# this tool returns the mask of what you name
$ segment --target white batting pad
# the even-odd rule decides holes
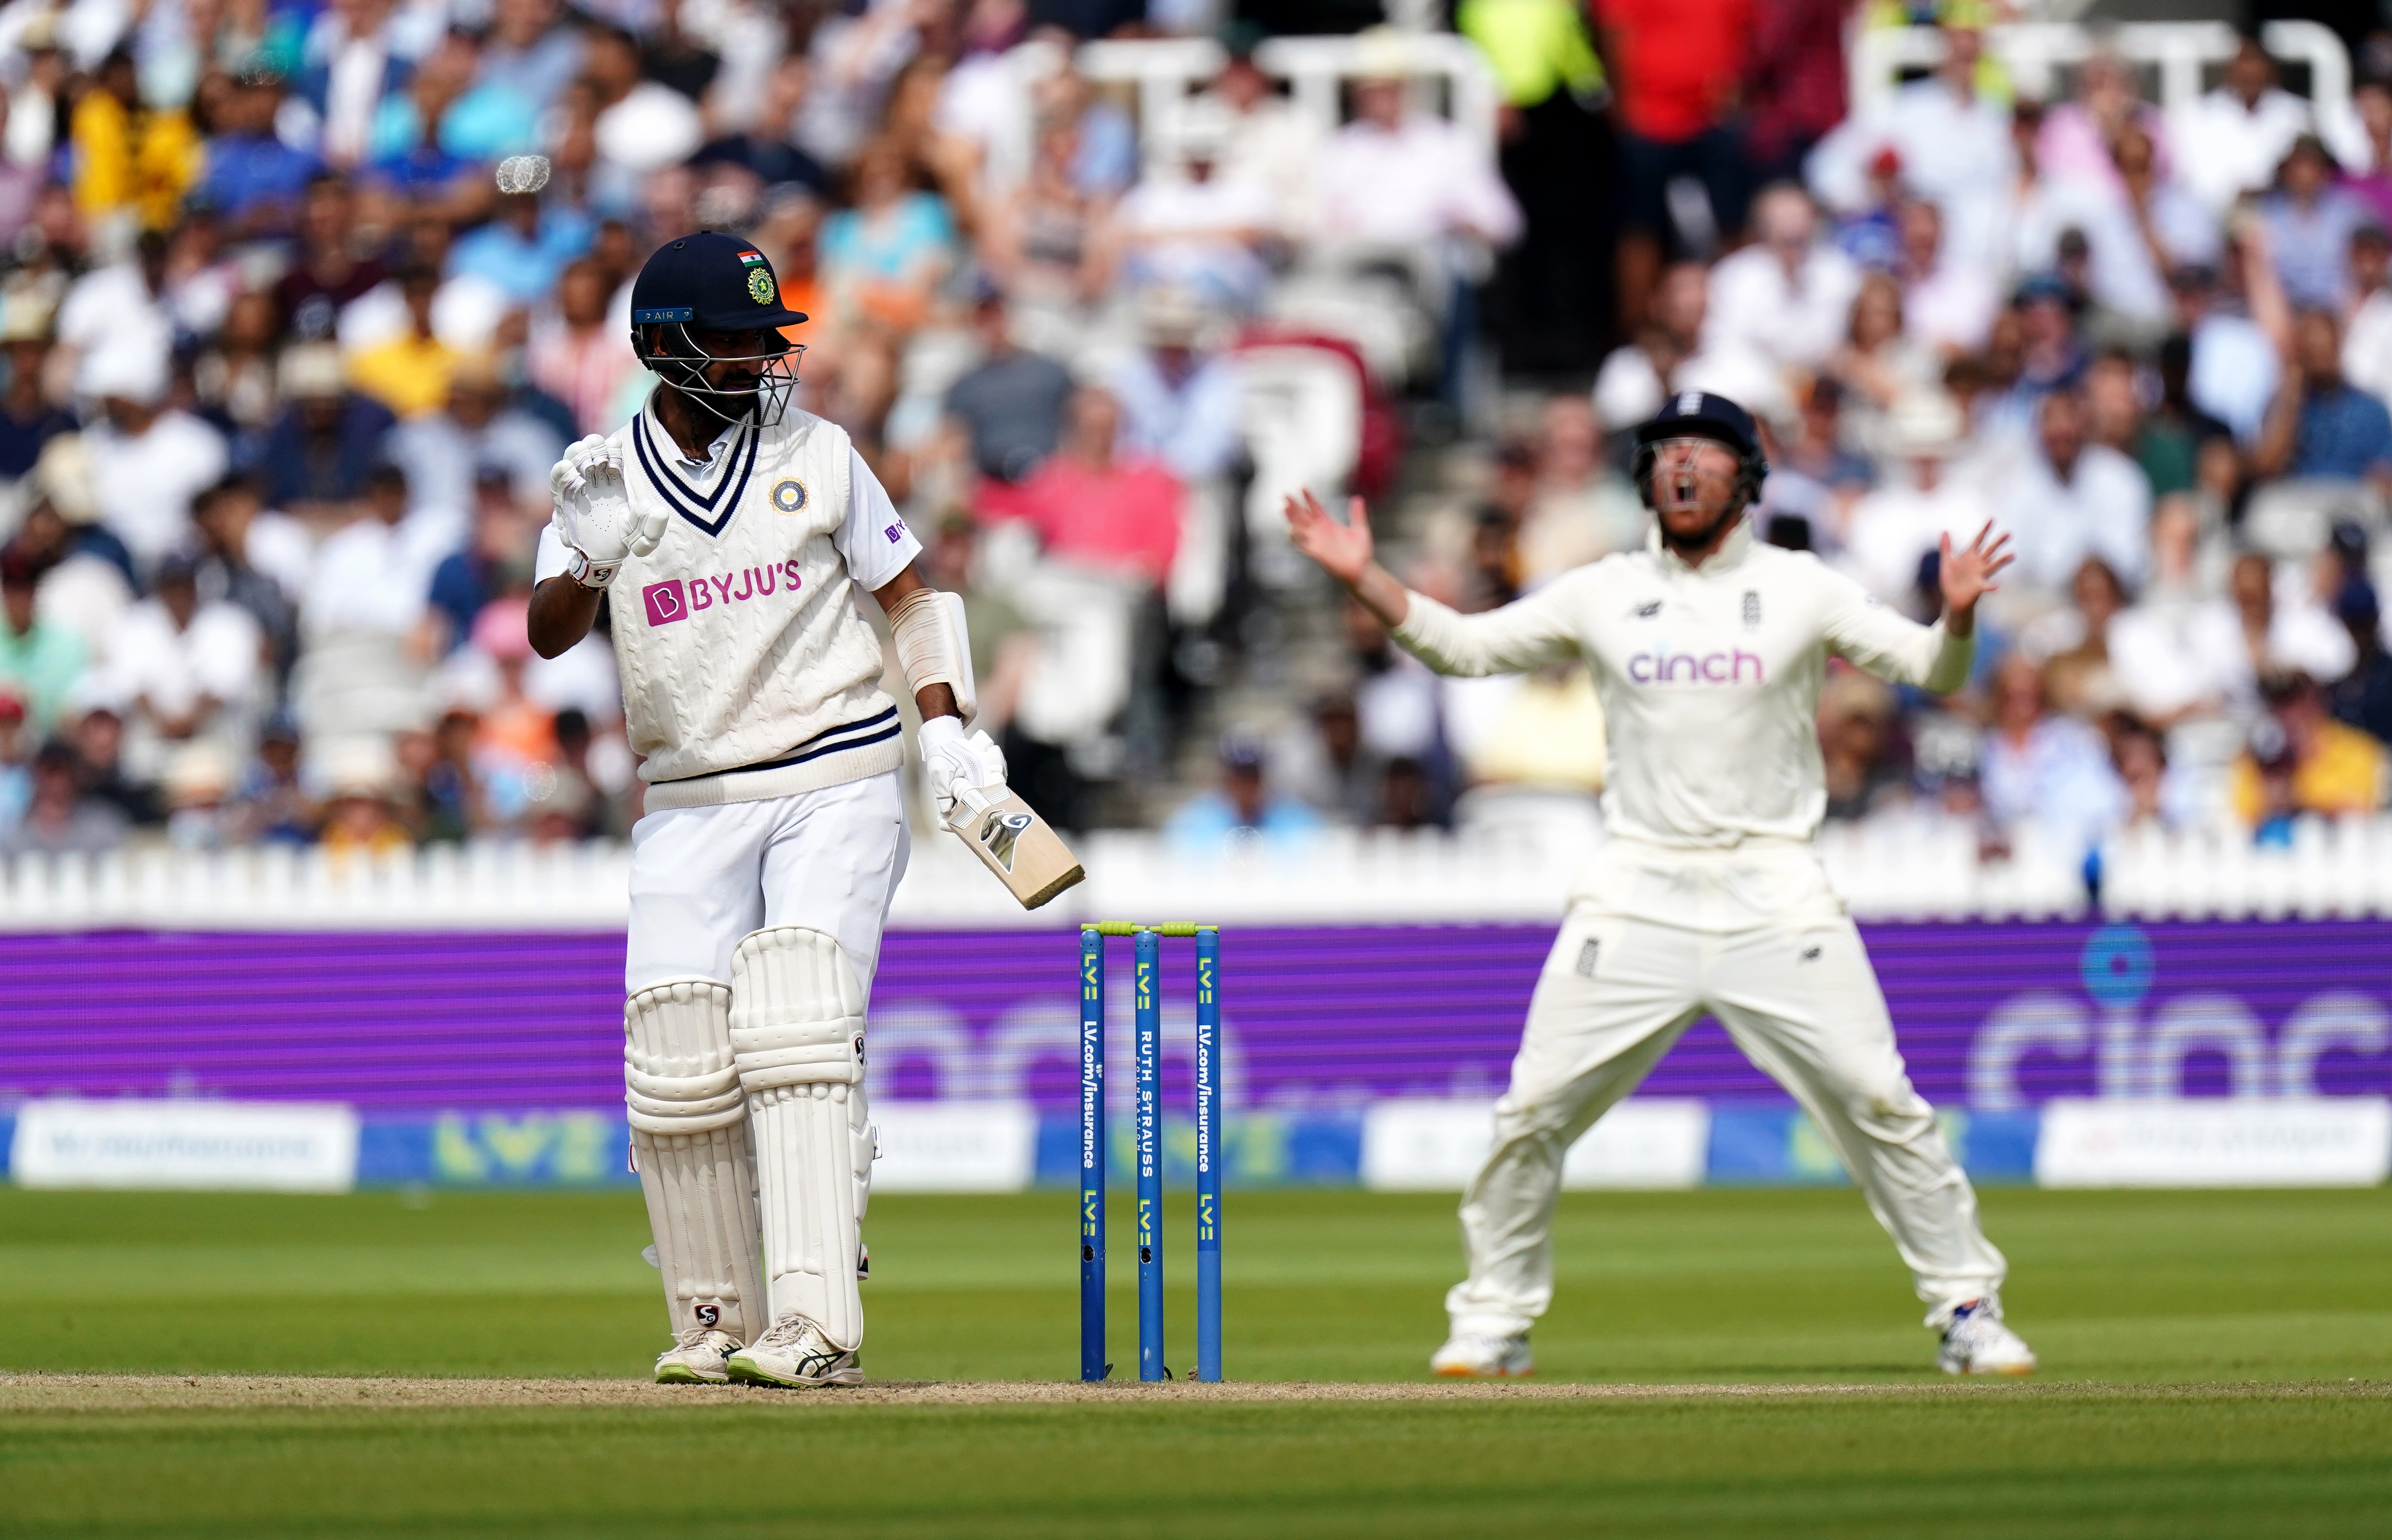
[[[766,1275],[775,1318],[796,1311],[815,1322],[833,1344],[850,1352],[861,1346],[863,1325],[857,1273],[861,1251],[860,1224],[867,1205],[872,1140],[862,1085],[864,1069],[863,991],[835,938],[810,928],[784,925],[750,934],[734,952],[730,1035],[756,1141]]]
[[[730,990],[713,980],[693,979],[658,984],[630,998],[625,1010],[626,1102],[634,1158],[646,1201],[674,1331],[712,1326],[749,1342],[770,1324],[760,1270],[755,1158],[730,1041]]]

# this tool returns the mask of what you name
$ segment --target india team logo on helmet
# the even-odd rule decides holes
[[[760,266],[749,269],[748,276],[748,291],[759,305],[769,305],[774,304],[777,296],[773,275],[766,269]]]

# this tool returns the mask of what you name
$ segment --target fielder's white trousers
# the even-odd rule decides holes
[[[1982,1233],[1973,1191],[1905,1073],[1884,1002],[1860,938],[1807,848],[1691,854],[1632,849],[1615,842],[1573,905],[1539,978],[1507,1092],[1497,1104],[1494,1150],[1465,1193],[1461,1213],[1470,1275],[1446,1299],[1454,1331],[1505,1335],[1527,1330],[1549,1307],[1554,1286],[1550,1232],[1566,1148],[1615,1103],[1627,1095],[1703,1012],[1713,1014],[1745,1055],[1788,1090],[1822,1131],[1912,1272],[1930,1326],[1941,1326],[1953,1306],[1998,1291],[2007,1262]]]
[[[890,902],[908,862],[910,841],[900,776],[892,770],[851,783],[777,798],[652,812],[633,825],[626,977],[627,995],[671,979],[706,978],[730,984],[732,954],[742,938],[761,927],[792,925],[812,927],[835,937],[869,999]]]

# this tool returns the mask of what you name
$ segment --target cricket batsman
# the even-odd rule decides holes
[[[1451,1334],[1430,1362],[1436,1374],[1482,1378],[1531,1373],[1528,1334],[1552,1301],[1551,1225],[1567,1147],[1637,1084],[1698,1016],[1712,1013],[1749,1059],[1786,1087],[1822,1130],[1911,1271],[1946,1373],[2027,1374],[2036,1360],[2002,1320],[1998,1293],[2007,1264],[1981,1230],[1973,1191],[1905,1072],[1870,961],[1812,849],[1826,796],[1814,725],[1817,697],[1831,652],[1886,679],[1948,693],[1970,674],[1976,605],[2011,558],[1989,523],[1964,550],[1942,541],[1942,621],[1922,627],[1883,607],[1812,556],[1757,543],[1746,515],[1767,469],[1751,416],[1730,399],[1691,391],[1675,396],[1635,434],[1634,481],[1656,523],[1645,547],[1578,568],[1501,610],[1467,616],[1403,586],[1378,563],[1361,500],[1340,524],[1307,493],[1286,507],[1294,542],[1384,622],[1397,642],[1442,674],[1476,677],[1585,659],[1606,712],[1610,760],[1602,806],[1608,837],[1573,886],[1565,922],[1537,982],[1507,1092],[1496,1105],[1494,1148],[1461,1204],[1469,1275],[1446,1297]]]
[[[675,1339],[655,1365],[659,1382],[742,1381],[800,1387],[860,1384],[862,1237],[876,1138],[865,1103],[866,1009],[888,909],[909,856],[900,712],[880,688],[882,648],[855,606],[862,588],[886,611],[921,719],[926,776],[945,815],[958,795],[1002,796],[1006,767],[987,735],[962,731],[975,702],[959,599],[928,588],[916,570],[918,544],[841,428],[790,407],[798,353],[781,330],[807,318],[783,305],[773,267],[753,244],[722,232],[673,239],[647,260],[632,289],[632,347],[659,382],[628,426],[576,443],[551,473],[555,512],[540,546],[527,629],[535,649],[552,658],[587,635],[607,593],[630,739],[648,787],[632,841],[624,1024],[628,1118]]]

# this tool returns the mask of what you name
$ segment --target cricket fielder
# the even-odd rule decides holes
[[[554,657],[587,634],[607,592],[629,732],[648,788],[632,843],[624,1022],[628,1118],[675,1339],[656,1364],[656,1379],[812,1386],[860,1384],[862,1236],[875,1140],[864,1100],[866,1008],[887,911],[909,855],[900,713],[881,689],[882,649],[855,606],[862,588],[887,612],[920,715],[925,770],[944,816],[959,793],[1002,796],[1005,764],[985,734],[963,732],[974,692],[958,599],[929,589],[914,567],[920,548],[842,429],[790,407],[797,352],[779,329],[806,319],[782,304],[772,266],[750,242],[705,232],[670,242],[648,260],[632,289],[632,346],[660,382],[628,426],[573,445],[552,472],[554,517],[542,540],[527,630],[538,652]]]
[[[1507,1092],[1496,1106],[1494,1147],[1461,1205],[1469,1275],[1447,1296],[1451,1336],[1430,1362],[1438,1375],[1501,1378],[1532,1372],[1527,1335],[1552,1298],[1550,1230],[1566,1148],[1646,1074],[1688,1026],[1708,1010],[1753,1062],[1787,1087],[1825,1133],[1911,1270],[1947,1373],[2029,1373],[2034,1354],[2000,1320],[2004,1259],[1981,1233],[1973,1192],[1905,1073],[1870,962],[1811,847],[1826,802],[1814,709],[1830,652],[1888,679],[1949,692],[1969,676],[1975,605],[2010,559],[1990,524],[1962,551],[1943,542],[1943,621],[1928,628],[1893,614],[1811,556],[1758,543],[1745,516],[1766,470],[1751,416],[1729,399],[1693,391],[1677,395],[1635,434],[1634,479],[1657,523],[1645,548],[1580,567],[1499,611],[1466,616],[1404,587],[1376,562],[1362,505],[1341,525],[1308,495],[1287,505],[1294,542],[1378,615],[1398,643],[1440,673],[1473,677],[1585,659],[1605,708],[1610,760],[1602,807],[1608,837],[1574,886],[1563,927],[1539,977]]]

